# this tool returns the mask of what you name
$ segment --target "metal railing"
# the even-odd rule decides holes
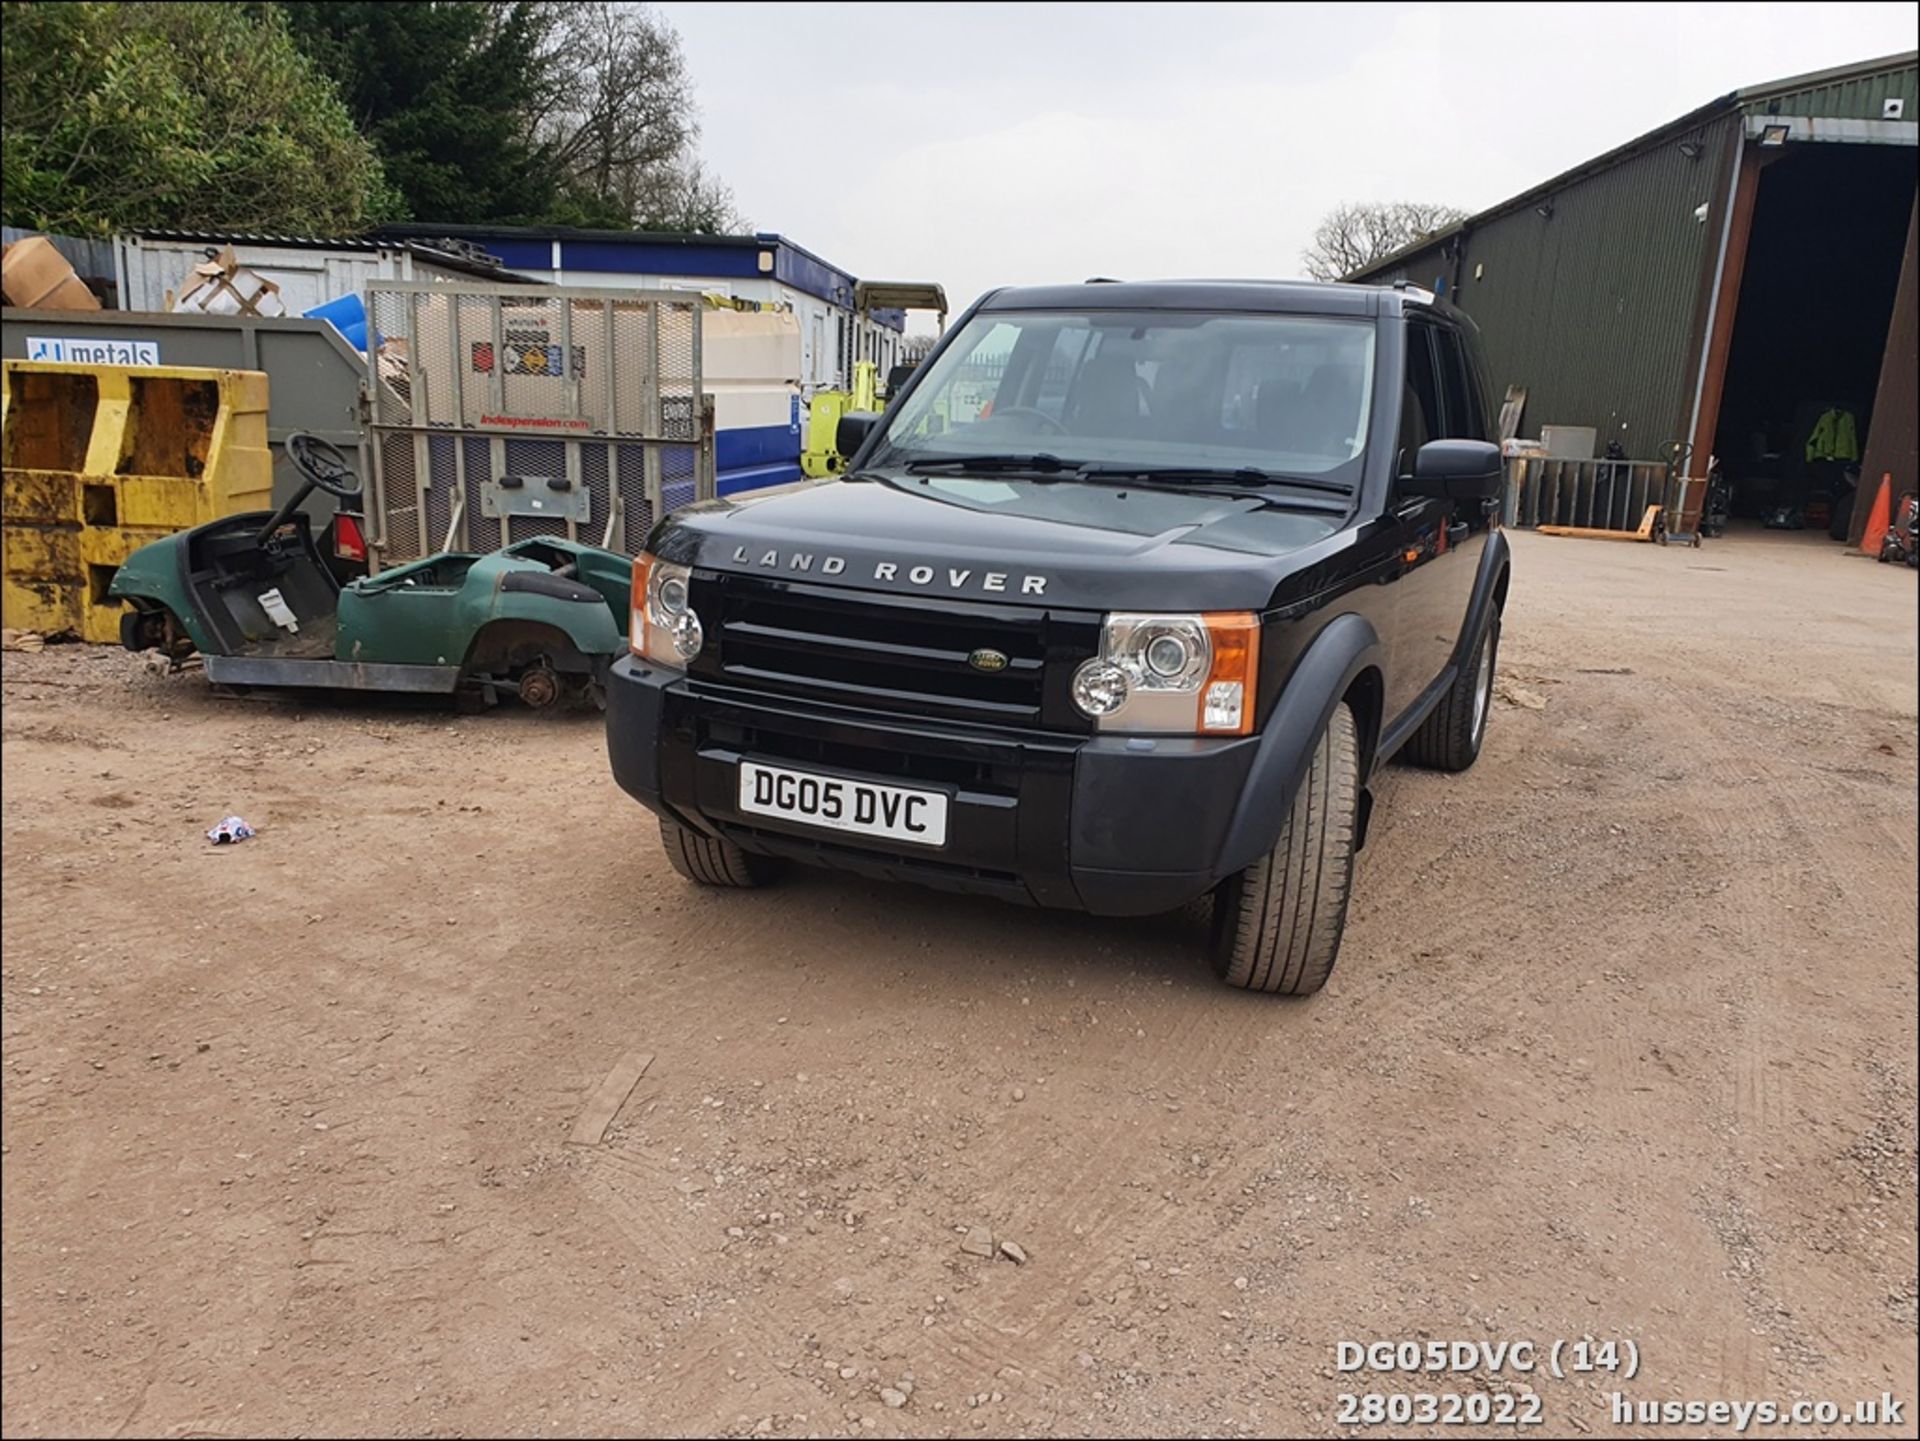
[[[1506,525],[1529,528],[1544,524],[1627,531],[1638,529],[1648,507],[1665,504],[1669,470],[1664,460],[1557,459],[1532,456],[1514,456],[1507,461],[1504,519]]]

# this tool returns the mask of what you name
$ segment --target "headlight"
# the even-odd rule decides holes
[[[690,568],[659,560],[644,552],[634,560],[629,644],[631,652],[654,663],[681,670],[701,652],[705,638],[699,618],[690,605]]]
[[[1106,617],[1100,655],[1080,665],[1070,687],[1076,707],[1096,721],[1097,730],[1177,734],[1246,735],[1252,730],[1259,629],[1258,617],[1250,612],[1175,615],[1117,613]]]

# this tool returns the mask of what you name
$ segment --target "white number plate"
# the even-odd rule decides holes
[[[929,846],[943,846],[946,840],[948,797],[942,792],[917,790],[776,768],[743,761],[739,768],[739,808],[744,812],[775,817],[802,824]]]

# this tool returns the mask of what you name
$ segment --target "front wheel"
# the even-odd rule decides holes
[[[1312,994],[1325,984],[1335,963],[1344,927],[1353,871],[1359,790],[1359,753],[1353,712],[1344,704],[1336,708],[1319,742],[1272,852],[1223,882],[1215,891],[1210,951],[1216,970],[1227,984],[1244,989],[1296,996]]]
[[[1457,674],[1448,691],[1407,744],[1404,757],[1416,765],[1451,772],[1462,772],[1473,765],[1481,750],[1490,713],[1501,620],[1495,611],[1483,626],[1467,665]]]
[[[734,888],[756,888],[776,877],[780,867],[774,858],[748,853],[732,842],[705,834],[662,817],[660,823],[662,841],[671,866],[682,876],[703,885]]]

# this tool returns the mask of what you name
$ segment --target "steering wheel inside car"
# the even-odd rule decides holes
[[[1067,434],[1066,427],[1057,419],[1036,408],[1023,406],[1014,406],[1001,409],[996,407],[987,418],[989,422],[1021,417],[1039,421],[1046,427],[1051,434],[1060,435]]]
[[[357,499],[361,493],[361,483],[345,455],[332,443],[302,431],[287,437],[286,448],[288,457],[301,474],[316,487],[339,499],[348,500]]]

